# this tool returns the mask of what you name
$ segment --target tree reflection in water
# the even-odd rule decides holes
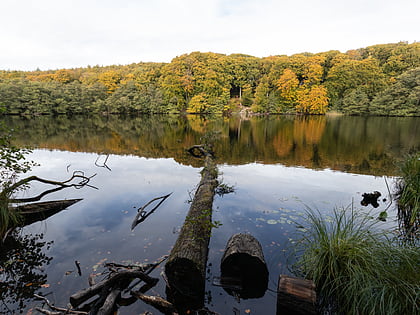
[[[50,264],[52,257],[48,257],[45,253],[50,247],[53,242],[47,242],[43,241],[44,234],[24,235],[18,228],[7,236],[3,243],[0,244],[0,314],[12,313],[11,310],[21,312],[25,309],[27,301],[33,299],[33,295],[44,285],[45,287],[47,280],[47,276],[43,271],[44,266]]]

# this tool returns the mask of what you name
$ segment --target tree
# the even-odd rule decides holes
[[[325,87],[318,85],[309,88],[305,86],[297,91],[297,99],[296,112],[306,114],[325,114],[327,110],[328,106],[328,102],[327,91]]]
[[[371,113],[379,115],[411,116],[420,116],[420,67],[407,71],[397,78],[396,82],[373,99],[371,107]]]

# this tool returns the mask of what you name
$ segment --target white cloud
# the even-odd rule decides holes
[[[261,57],[276,54],[289,54],[306,51],[315,52],[337,49],[343,51],[380,43],[396,42],[402,40],[413,41],[418,40],[419,28],[417,21],[420,4],[417,0],[387,1],[367,1],[357,0],[350,2],[312,0],[292,1],[256,0],[217,0],[213,1],[185,0],[172,1],[168,0],[142,1],[129,0],[113,1],[85,0],[65,1],[43,0],[3,0],[0,4],[0,36],[2,43],[0,54],[0,69],[23,69],[32,70],[38,67],[43,69],[82,66],[100,64],[123,64],[142,61],[169,61],[175,56],[193,51],[210,51],[228,54],[238,52]]]

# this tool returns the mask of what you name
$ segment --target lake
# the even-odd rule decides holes
[[[58,306],[66,306],[72,293],[88,286],[88,276],[103,271],[103,262],[152,262],[169,253],[178,236],[200,177],[203,162],[187,154],[186,148],[203,142],[206,137],[216,138],[214,149],[222,183],[234,188],[235,192],[215,197],[213,219],[222,225],[212,230],[209,252],[206,286],[206,306],[213,311],[223,314],[275,314],[277,281],[280,274],[291,274],[291,266],[295,260],[294,247],[307,208],[316,209],[327,215],[336,207],[353,207],[367,212],[373,209],[359,205],[363,193],[377,191],[383,193],[376,214],[389,206],[388,184],[391,188],[398,173],[397,163],[408,153],[420,150],[420,118],[320,116],[311,117],[287,116],[208,118],[197,116],[168,116],[112,117],[3,117],[4,124],[15,129],[16,144],[33,148],[29,158],[40,164],[30,173],[44,178],[63,180],[70,178],[74,171],[81,171],[87,176],[94,176],[89,183],[95,187],[71,188],[47,195],[43,200],[83,198],[80,202],[46,220],[25,227],[13,236],[15,241],[2,248],[0,267],[3,271],[1,291],[2,302],[0,312],[7,314],[19,313],[30,314],[31,309],[43,303],[32,299],[33,293],[41,293]],[[215,284],[220,274],[220,262],[227,242],[231,235],[238,232],[251,233],[261,243],[269,272],[268,290],[262,298],[239,300]],[[131,231],[131,224],[139,208],[152,199],[169,193],[173,193],[153,214]],[[120,314],[160,313],[139,300],[134,304],[120,308]],[[165,283],[160,275],[164,264],[150,274],[161,280],[148,294],[165,296]],[[34,196],[49,187],[36,183],[22,196]],[[387,225],[395,225],[395,213],[391,204]],[[75,261],[79,263],[82,272],[79,276]]]

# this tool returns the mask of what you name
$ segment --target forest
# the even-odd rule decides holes
[[[290,56],[280,55],[261,58],[242,54],[225,54],[194,52],[175,57],[170,63],[135,63],[127,65],[97,66],[69,69],[26,71],[0,70],[0,107],[3,114],[23,115],[64,114],[82,114],[89,113],[112,114],[194,113],[199,114],[227,114],[240,111],[263,114],[322,114],[334,112],[352,115],[420,116],[420,43],[399,42],[390,44],[382,44],[348,51],[344,53],[334,50],[315,54],[303,53]]]

